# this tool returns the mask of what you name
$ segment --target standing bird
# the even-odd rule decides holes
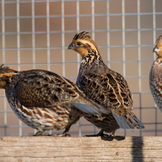
[[[96,135],[104,135],[103,132],[112,133],[112,136],[115,136],[115,131],[120,128],[127,129],[133,129],[135,128],[140,129],[144,128],[143,124],[139,121],[135,115],[132,110],[133,104],[132,96],[126,81],[123,76],[112,70],[106,66],[102,59],[100,54],[96,43],[90,37],[87,32],[84,31],[75,35],[71,43],[68,47],[68,49],[71,49],[79,53],[82,57],[82,59],[76,84],[85,93],[88,98],[105,107],[112,112],[107,115],[102,114],[100,115],[93,115],[84,117],[89,121],[95,125],[102,130]]]
[[[162,113],[162,34],[161,37],[160,35],[156,41],[155,46],[153,50],[156,54],[157,58],[153,63],[150,71],[149,80],[150,89],[155,102],[157,106],[160,110]]]
[[[19,72],[9,68],[2,65],[0,67],[0,88],[5,90],[6,96],[9,103],[12,109],[19,119],[27,125],[39,131],[34,135],[37,136],[42,135],[43,132],[47,130],[59,130],[66,129],[60,136],[69,136],[68,132],[72,124],[74,124],[78,121],[80,117],[84,115],[94,114],[100,114],[100,110],[103,113],[110,113],[109,111],[95,103],[86,97],[82,91],[80,91],[78,87],[73,83],[65,78],[60,76],[57,74],[48,71],[36,69],[38,70],[19,71]],[[91,111],[88,114],[83,112],[85,108]],[[80,110],[76,109],[79,108]]]

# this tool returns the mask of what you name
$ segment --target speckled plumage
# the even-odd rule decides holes
[[[87,34],[87,32],[82,32],[75,35],[71,43],[68,48],[73,50],[79,53],[82,57],[82,59],[76,84],[77,84],[80,89],[85,93],[87,97],[110,110],[112,112],[108,115],[92,115],[85,118],[99,128],[103,128],[101,132],[105,131],[109,133],[114,131],[120,127],[125,129],[130,128],[132,129],[137,128],[139,129],[144,128],[143,124],[139,121],[135,115],[132,110],[133,104],[132,96],[126,81],[121,75],[107,67],[103,61],[99,52],[97,45]]]
[[[63,77],[51,72],[43,70],[34,70],[22,71],[18,72],[7,67],[0,66],[0,88],[5,89],[6,96],[10,105],[12,109],[19,119],[29,126],[39,131],[35,135],[40,135],[46,130],[60,130],[65,129],[64,133],[60,136],[68,135],[67,134],[72,124],[74,124],[78,121],[81,116],[85,115],[89,115],[77,109],[78,106],[82,111],[82,105],[86,107],[88,105],[92,108],[96,109],[95,113],[99,113],[102,108],[96,104],[92,101],[86,98],[86,96],[79,89],[75,84]]]
[[[157,56],[157,58],[153,63],[150,71],[149,80],[150,89],[155,102],[157,106],[160,110],[161,112],[162,110],[162,34],[161,37],[160,35],[156,41],[155,46],[153,50],[153,52],[155,52]]]

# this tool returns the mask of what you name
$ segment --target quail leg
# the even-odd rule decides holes
[[[44,136],[41,134],[45,131],[43,129],[42,131],[38,131],[32,136]]]
[[[86,135],[83,137],[95,137],[107,135],[103,133],[104,131],[102,128],[98,134],[90,135]]]
[[[63,133],[61,134],[56,134],[58,135],[53,134],[52,136],[57,137],[71,137],[71,136],[68,132],[71,126],[71,125],[67,127],[67,129],[66,127]]]
[[[114,131],[111,135],[112,137],[116,137],[116,131]]]
[[[71,136],[68,132],[71,126],[71,125],[67,127],[63,133],[58,135],[60,137],[71,137]]]

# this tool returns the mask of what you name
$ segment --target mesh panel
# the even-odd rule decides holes
[[[35,68],[50,70],[66,77],[75,83],[80,63],[80,56],[73,51],[67,50],[67,47],[70,43],[75,33],[86,29],[98,45],[102,57],[106,64],[112,69],[122,74],[128,82],[130,89],[133,94],[134,104],[134,111],[138,118],[142,121],[146,128],[145,130],[117,130],[118,135],[138,136],[151,135],[162,135],[162,114],[155,106],[149,87],[148,77],[152,62],[155,58],[152,52],[155,40],[162,32],[162,10],[161,8],[162,4],[161,0],[100,0],[61,0],[27,0],[29,1],[21,0],[1,0],[0,5],[0,64],[4,63],[14,69],[19,70],[27,70]],[[28,127],[18,119],[11,109],[6,100],[4,90],[0,90],[0,136],[10,136],[33,135],[33,129]],[[83,118],[71,128],[70,133],[74,136],[97,133],[99,130]],[[53,131],[49,133],[62,133],[60,132]]]

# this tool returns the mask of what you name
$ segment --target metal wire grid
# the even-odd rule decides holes
[[[148,78],[148,76],[141,76],[141,62],[153,62],[149,60],[141,60],[141,47],[152,46],[154,44],[141,44],[141,31],[153,31],[153,43],[156,39],[156,30],[162,30],[162,28],[156,28],[156,15],[162,15],[162,12],[156,12],[155,7],[156,0],[152,0],[153,12],[141,13],[140,10],[140,0],[137,0],[137,13],[125,13],[125,0],[115,0],[118,1],[122,1],[122,13],[114,13],[116,14],[109,13],[110,3],[111,0],[107,1],[107,14],[95,14],[95,0],[90,0],[91,4],[92,12],[91,14],[86,14],[82,15],[79,11],[79,3],[87,0],[76,0],[76,11],[77,10],[75,15],[65,15],[64,10],[64,2],[75,2],[74,0],[61,0],[61,11],[61,15],[49,15],[49,2],[60,2],[59,0],[47,0],[37,1],[33,0],[29,1],[18,1],[20,0],[12,1],[7,1],[3,0],[0,2],[1,6],[1,11],[2,15],[0,19],[2,19],[2,33],[0,33],[2,36],[2,51],[3,59],[3,63],[5,63],[5,50],[17,50],[17,62],[18,70],[20,70],[20,65],[23,65],[20,60],[20,50],[32,50],[32,54],[33,58],[32,62],[24,65],[32,65],[34,69],[36,65],[39,64],[43,65],[45,63],[36,63],[35,58],[35,50],[40,49],[47,49],[47,62],[48,70],[50,70],[50,64],[57,64],[57,63],[50,63],[50,49],[62,49],[62,62],[58,63],[58,64],[62,64],[62,73],[65,77],[65,64],[72,64],[77,63],[79,69],[80,59],[77,55],[77,62],[65,62],[65,49],[67,48],[65,45],[65,33],[73,33],[80,32],[80,19],[78,18],[85,17],[91,17],[92,25],[92,30],[87,30],[92,33],[92,38],[95,39],[95,32],[107,32],[107,45],[103,46],[99,46],[99,48],[107,48],[107,56],[108,60],[106,62],[110,68],[110,63],[123,63],[123,75],[126,79],[129,78],[138,78],[139,86],[138,92],[132,94],[139,94],[140,106],[133,109],[140,109],[140,120],[142,120],[142,112],[141,108],[144,109],[153,109],[156,107],[142,107],[141,102],[141,94],[151,93],[149,92],[142,91],[141,78]],[[10,135],[17,135],[22,136],[22,128],[23,126],[20,120],[18,125],[12,126],[7,124],[7,113],[12,112],[6,109],[6,101],[5,94],[0,97],[4,98],[4,110],[0,112],[4,114],[4,126],[0,126],[0,128],[4,128],[4,134],[1,134],[7,136],[7,128],[14,127],[19,127],[19,133],[14,133]],[[127,45],[125,42],[125,31],[138,31],[138,45]],[[138,61],[127,61],[125,58],[125,47],[138,47]],[[110,47],[122,47],[123,57],[123,61],[110,61]],[[77,31],[69,31],[65,30],[64,19],[67,17],[76,17],[77,21]],[[62,39],[62,47],[50,47],[50,33],[61,33]],[[140,23],[140,17],[143,15],[153,15],[153,28],[141,28]],[[132,62],[138,62],[138,76],[126,76],[126,63],[130,63]],[[95,30],[95,17],[99,17],[102,16],[107,16],[107,30]],[[136,15],[137,17],[137,21],[138,27],[134,29],[125,29],[125,16],[129,16]],[[32,34],[32,47],[24,48],[26,47],[20,47],[20,34]],[[32,32],[20,32],[20,19],[27,19],[32,18]],[[5,35],[12,35],[17,34],[17,48],[5,48]],[[20,16],[19,5],[22,3],[31,3],[32,9],[32,16]],[[110,16],[122,16],[122,29],[110,29]],[[17,32],[5,32],[5,19],[17,19]],[[110,32],[122,32],[122,45],[110,45]],[[35,34],[47,34],[47,47],[35,47]],[[14,17],[9,16],[5,16],[5,12],[4,9],[6,4],[12,4],[12,2],[16,4],[17,11],[17,15]],[[35,18],[46,18],[46,22],[47,30],[45,31],[35,31]],[[61,18],[62,25],[60,31],[50,31],[50,18]],[[46,16],[36,16],[34,6],[35,8],[35,3],[46,3]],[[157,109],[155,109],[155,123],[144,123],[144,125],[151,124],[155,124],[155,130],[143,130],[146,132],[154,131],[157,136],[157,132],[162,130],[157,129],[157,124],[162,124],[157,122]],[[82,134],[81,127],[86,125],[81,124],[81,120],[78,125],[77,123],[75,126],[79,127],[79,136],[83,135]],[[124,132],[124,136],[128,132],[138,132],[139,130],[118,130],[118,132]],[[96,133],[96,127],[94,127],[94,133]],[[74,80],[77,78],[70,78],[69,79]],[[140,135],[142,135],[142,131],[140,130]],[[16,65],[14,64],[7,64],[10,65]],[[100,1],[105,1],[103,0],[97,0]]]

